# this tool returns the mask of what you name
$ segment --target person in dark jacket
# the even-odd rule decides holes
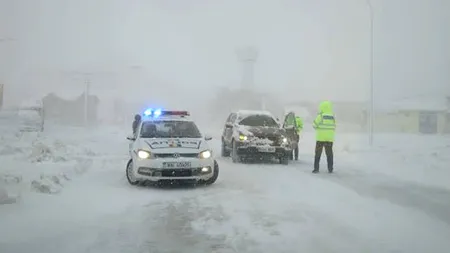
[[[138,127],[141,122],[141,116],[138,114],[136,114],[134,118],[134,120],[132,124],[132,126],[133,134],[136,135]]]

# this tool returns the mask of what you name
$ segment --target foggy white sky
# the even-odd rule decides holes
[[[265,91],[286,91],[288,98],[338,99],[367,100],[369,77],[369,11],[364,0],[117,0],[0,0],[0,38],[12,38],[16,40],[0,42],[0,82],[5,82],[9,101],[41,91],[79,89],[81,80],[67,74],[72,71],[102,71],[93,78],[95,89],[110,90],[118,94],[132,94],[129,90],[134,84],[145,83],[148,91],[163,87],[188,88],[205,93],[217,86],[239,87],[241,75],[240,66],[234,52],[236,46],[253,45],[259,48],[260,53],[255,72],[255,79],[258,89]],[[425,93],[429,94],[450,93],[450,16],[450,0],[372,0],[375,12],[376,94],[378,98],[412,96]],[[130,66],[142,66],[137,70],[132,70]]]

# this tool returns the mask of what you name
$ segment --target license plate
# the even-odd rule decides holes
[[[274,153],[276,151],[275,147],[260,147],[258,148],[259,152],[263,152]]]
[[[191,162],[163,162],[163,168],[190,168],[191,166]]]

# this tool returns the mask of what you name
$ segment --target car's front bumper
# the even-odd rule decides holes
[[[241,142],[237,142],[237,155],[241,157],[255,158],[260,157],[258,158],[267,157],[280,158],[289,157],[292,151],[289,147],[288,145],[284,146],[270,146],[256,145],[249,143]],[[272,150],[267,150],[267,149],[271,149]]]
[[[193,180],[191,181],[208,180],[213,176],[214,168],[214,159],[210,158],[206,159],[190,158],[150,159],[143,159],[135,158],[133,162],[133,171],[134,175],[138,180],[143,181],[177,180]],[[189,166],[185,167],[173,167],[167,168],[166,163],[189,163]]]

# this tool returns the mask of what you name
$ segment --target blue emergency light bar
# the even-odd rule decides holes
[[[167,116],[188,116],[190,115],[188,111],[168,111],[160,109],[148,109],[144,111],[144,116],[151,117]]]

